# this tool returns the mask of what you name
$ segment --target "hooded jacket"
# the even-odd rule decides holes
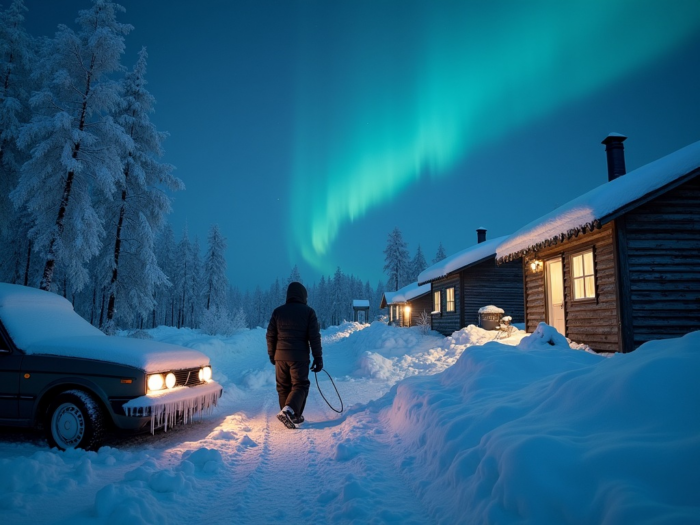
[[[273,311],[266,335],[269,356],[279,361],[310,361],[309,349],[314,358],[322,357],[322,351],[320,331],[319,325],[315,311],[307,303],[307,290],[301,283],[293,282],[288,286],[286,303]]]

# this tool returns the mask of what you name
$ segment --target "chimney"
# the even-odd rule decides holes
[[[486,239],[486,234],[487,230],[484,228],[477,228],[476,233],[477,231],[477,242],[480,243],[484,242]]]
[[[611,133],[601,142],[606,145],[606,148],[608,175],[608,180],[611,181],[625,174],[626,172],[623,142],[628,138],[623,135],[616,133]]]

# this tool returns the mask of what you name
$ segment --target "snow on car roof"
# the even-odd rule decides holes
[[[52,293],[24,286],[0,283],[0,319],[17,347],[30,355],[50,355],[100,360],[139,368],[149,372],[157,372],[175,369],[194,368],[208,364],[209,359],[200,352],[172,345],[121,337],[109,337],[74,312],[72,304],[64,298]]]
[[[490,240],[482,242],[454,254],[436,263],[422,271],[418,276],[418,283],[427,283],[444,277],[453,272],[477,262],[481,261],[490,256],[495,256],[497,249],[503,241],[507,239],[507,235]]]
[[[602,221],[624,207],[700,168],[700,141],[699,141],[593,189],[519,229],[497,249],[498,261],[516,258],[539,245],[564,235],[568,235],[592,229],[597,221]]]

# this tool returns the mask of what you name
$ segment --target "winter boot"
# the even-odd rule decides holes
[[[302,414],[300,416],[292,418],[292,422],[296,425],[301,425],[305,420]]]
[[[296,427],[294,423],[294,414],[292,410],[287,405],[277,414],[277,417],[287,428],[291,429],[295,429]]]

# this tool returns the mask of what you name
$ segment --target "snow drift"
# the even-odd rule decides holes
[[[439,523],[686,523],[700,521],[697,493],[700,482],[700,420],[696,413],[700,398],[696,375],[700,367],[700,331],[679,339],[649,342],[630,354],[616,354],[610,359],[570,349],[563,338],[552,337],[551,328],[543,325],[536,335],[523,339],[518,348],[492,343],[467,349],[453,367],[438,375],[408,379],[395,387],[392,405],[381,412],[380,419],[398,438],[403,473]]]

